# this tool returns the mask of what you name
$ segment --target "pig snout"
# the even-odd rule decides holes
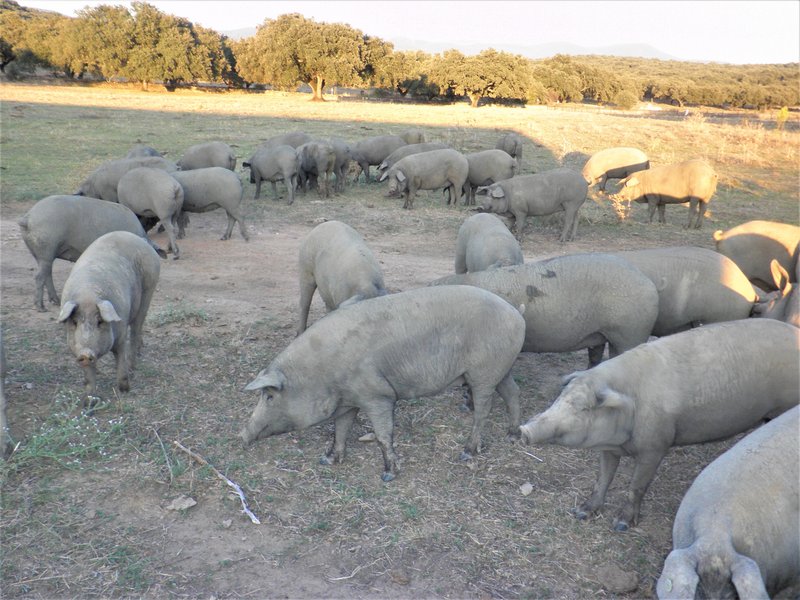
[[[77,357],[77,361],[80,365],[84,367],[92,365],[96,362],[97,358],[96,353],[92,350],[88,349],[84,349],[79,352]]]
[[[555,428],[548,424],[547,420],[540,416],[532,419],[520,427],[521,439],[527,445],[545,442],[551,439],[554,435]]]

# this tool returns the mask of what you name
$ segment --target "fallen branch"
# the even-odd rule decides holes
[[[207,466],[221,479],[234,489],[239,497],[243,508],[242,512],[246,514],[254,524],[261,524],[260,520],[255,515],[248,507],[245,498],[244,494],[239,485],[229,479],[214,467],[207,462],[203,457],[188,449],[177,441],[173,441],[173,444],[187,454],[196,461],[205,466]]]

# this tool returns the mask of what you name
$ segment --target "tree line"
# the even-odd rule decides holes
[[[440,54],[395,50],[391,43],[344,24],[318,22],[296,13],[264,20],[253,36],[237,41],[181,18],[161,12],[147,2],[134,2],[130,10],[121,6],[104,5],[83,9],[76,18],[25,8],[13,0],[0,0],[0,68],[9,78],[22,77],[42,67],[75,79],[125,80],[138,82],[145,88],[154,81],[169,87],[202,82],[237,87],[269,86],[273,89],[295,90],[300,82],[310,85],[313,99],[322,100],[325,87],[338,86],[372,90],[379,95],[450,101],[466,97],[476,107],[480,102],[540,104],[587,101],[629,108],[642,101],[684,105],[759,108],[800,105],[800,73],[797,63],[778,65],[732,65],[603,56],[557,56],[536,60],[490,48],[470,57],[453,48]]]

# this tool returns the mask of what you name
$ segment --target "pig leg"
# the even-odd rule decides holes
[[[574,514],[578,519],[583,520],[596,512],[603,506],[608,488],[615,475],[620,459],[620,455],[607,451],[601,451],[600,456],[600,468],[597,480],[593,489],[592,493],[587,500],[574,510]]]
[[[308,316],[313,295],[317,287],[313,277],[309,278],[301,277],[300,290],[300,301],[299,305],[300,309],[298,328],[296,334],[298,336],[306,330],[307,326]]]
[[[560,242],[566,242],[571,240],[574,238],[577,228],[578,219],[577,217],[578,207],[565,206],[564,223],[560,238]]]
[[[84,384],[85,394],[83,400],[83,407],[93,408],[98,399],[96,395],[96,376],[97,372],[96,367],[96,360],[92,360],[81,363],[84,375]]]
[[[614,529],[618,531],[626,531],[630,525],[635,525],[638,521],[641,504],[643,498],[665,454],[663,451],[640,453],[636,458],[633,475],[628,497],[614,522]]]
[[[115,342],[112,348],[116,363],[117,383],[118,389],[122,392],[128,392],[130,388],[129,375],[130,366],[127,327],[125,327],[122,333]]]
[[[47,261],[44,260],[39,262],[39,270],[35,277],[36,288],[35,305],[40,312],[45,312],[43,301],[44,287],[47,286],[48,295],[50,302],[54,304],[60,304],[60,299],[53,282],[52,273],[53,260]]]
[[[527,213],[513,213],[515,219],[516,237],[519,242],[522,243],[522,239],[523,233],[526,225]]]
[[[700,201],[698,208],[697,220],[695,224],[695,229],[701,229],[704,217],[707,207],[707,203]]]
[[[460,456],[461,460],[466,461],[471,460],[479,451],[481,436],[481,431],[491,409],[491,397],[493,390],[482,389],[474,385],[470,385],[472,391],[473,403],[473,423],[470,437],[465,447]],[[511,388],[506,388],[507,393],[511,392]],[[517,421],[519,421],[519,413],[517,412]],[[509,408],[510,412],[514,409]]]
[[[605,343],[599,345],[590,347],[588,349],[588,359],[589,361],[588,368],[591,368],[599,364],[602,360],[605,349]]]
[[[169,247],[173,254],[173,259],[176,260],[180,258],[180,252],[176,242],[175,230],[173,220],[174,222],[175,215],[165,218],[159,217],[160,220],[168,236],[169,242]]]
[[[397,464],[397,456],[394,451],[393,444],[393,430],[394,424],[393,420],[394,400],[387,398],[376,398],[374,402],[370,402],[368,406],[363,407],[372,424],[376,439],[382,453],[384,462],[384,471],[381,477],[384,482],[389,482],[396,478],[399,471]]]
[[[334,435],[334,439],[325,456],[320,459],[321,464],[331,465],[343,462],[346,453],[345,449],[348,434],[359,411],[359,408],[351,408],[345,412],[334,417],[334,424],[335,428]]]
[[[647,197],[648,206],[649,210],[649,222],[652,223],[656,210],[658,206],[658,202],[657,198],[651,197]]]
[[[496,390],[506,403],[509,419],[508,437],[514,439],[519,439],[521,434],[520,429],[520,416],[519,389],[513,378],[510,371],[505,378],[497,385]]]
[[[666,224],[665,213],[666,204],[664,203],[659,203],[658,205],[659,219],[659,223],[664,224]]]

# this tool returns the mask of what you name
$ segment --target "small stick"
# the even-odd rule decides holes
[[[186,453],[195,460],[201,464],[207,466],[221,479],[234,489],[239,497],[243,508],[242,512],[246,514],[254,524],[261,524],[260,520],[255,515],[247,506],[244,494],[239,485],[238,485],[226,477],[214,467],[207,462],[203,457],[188,449],[177,441],[173,441],[174,445]]]
[[[521,452],[526,455],[531,457],[538,461],[543,463],[545,461],[531,453],[524,450],[519,450],[519,452]]]

